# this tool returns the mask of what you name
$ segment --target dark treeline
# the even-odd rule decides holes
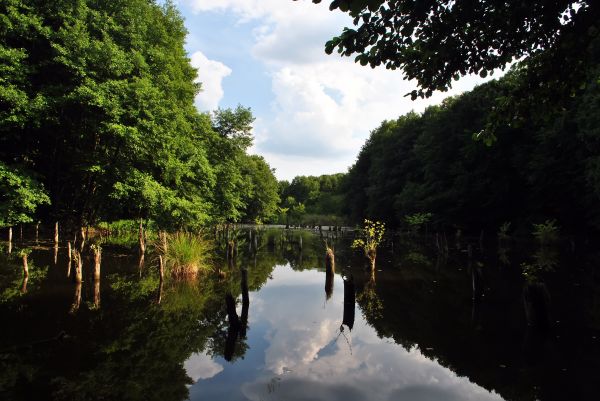
[[[78,1],[5,0],[0,5],[0,220],[0,226],[9,226],[34,220],[71,222],[75,226],[126,218],[150,218],[163,228],[181,228],[216,222],[262,221],[275,214],[278,200],[277,183],[272,171],[262,157],[248,155],[246,151],[252,143],[251,126],[254,119],[249,109],[242,107],[200,114],[194,106],[194,97],[202,87],[196,80],[197,72],[191,65],[184,48],[186,31],[181,16],[170,1],[161,5],[152,0]]]
[[[316,177],[297,177],[290,183],[280,181],[280,197],[284,206],[292,208],[299,203],[306,205],[305,213],[328,214],[342,216],[345,222],[360,224],[365,217],[382,221],[394,228],[408,225],[407,216],[431,213],[430,222],[438,226],[480,233],[482,229],[495,231],[506,222],[511,222],[512,229],[519,228],[530,232],[532,223],[554,220],[567,231],[600,229],[600,171],[598,167],[600,151],[600,87],[597,68],[591,68],[587,79],[566,103],[549,104],[541,109],[535,98],[510,107],[518,108],[518,117],[508,123],[500,119],[496,113],[525,86],[522,67],[517,66],[501,79],[489,82],[459,96],[448,98],[439,105],[428,107],[422,114],[411,112],[393,121],[385,121],[373,131],[347,174]],[[492,123],[495,137],[493,141],[477,140],[477,134],[489,128]]]
[[[559,110],[549,104],[546,114],[536,114],[537,105],[521,105],[520,118],[508,124],[500,124],[495,128],[497,139],[489,146],[475,138],[496,117],[492,114],[521,86],[522,72],[516,67],[501,79],[484,84],[460,96],[446,99],[441,105],[429,107],[423,114],[410,113],[392,121],[386,121],[373,131],[361,151],[356,162],[350,169],[344,185],[345,211],[355,221],[370,217],[397,226],[405,224],[405,216],[417,213],[432,213],[434,222],[475,231],[486,228],[497,229],[504,221],[529,229],[533,223],[555,218],[560,226],[574,230],[600,228],[600,172],[598,168],[600,111],[600,93],[597,68],[566,105]]]

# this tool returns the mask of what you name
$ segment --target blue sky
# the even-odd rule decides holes
[[[342,13],[328,11],[328,1],[317,5],[307,0],[178,0],[177,4],[184,17],[189,32],[186,47],[204,89],[197,97],[196,104],[200,111],[210,111],[220,107],[234,107],[239,104],[251,108],[256,119],[254,126],[255,143],[250,152],[262,155],[275,170],[277,178],[290,180],[297,175],[318,175],[346,171],[355,160],[360,148],[369,135],[384,119],[393,119],[412,110],[421,111],[428,105],[438,103],[446,96],[470,89],[483,79],[472,77],[462,78],[449,93],[439,93],[428,99],[414,102],[403,96],[416,87],[414,82],[404,80],[401,72],[361,67],[351,59],[323,53],[324,43],[351,23],[349,17]]]

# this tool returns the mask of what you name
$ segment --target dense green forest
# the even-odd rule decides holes
[[[200,114],[194,106],[194,97],[201,89],[202,71],[194,70],[184,49],[185,26],[174,4],[148,0],[78,1],[5,0],[0,8],[0,227],[35,221],[64,221],[75,227],[122,219],[147,218],[166,229],[187,228],[222,222],[275,222],[283,224],[332,225],[360,223],[366,216],[399,228],[414,213],[431,213],[432,224],[469,230],[496,229],[506,221],[529,227],[531,223],[555,218],[560,226],[574,230],[600,228],[600,120],[600,46],[594,16],[598,9],[586,3],[575,9],[568,5],[527,11],[526,16],[540,24],[538,32],[516,30],[505,40],[518,47],[504,49],[507,55],[526,57],[501,78],[427,109],[422,114],[410,113],[374,128],[349,172],[315,177],[299,176],[290,181],[277,181],[272,170],[262,157],[247,154],[252,142],[252,112],[244,106]],[[397,42],[395,52],[379,52],[396,39],[374,33],[386,20],[402,19],[431,51],[440,51],[433,41],[449,33],[437,30],[445,21],[423,19],[420,10],[409,8],[396,16],[395,2],[366,2],[356,0],[331,3],[354,17],[359,29],[346,31],[326,45],[326,52],[336,48],[343,55],[357,54],[356,62],[402,69],[418,81],[420,89],[411,97],[426,97],[434,90],[448,90],[453,79],[470,72],[484,76],[511,60],[504,56],[479,54],[479,58],[457,57],[471,48],[466,39],[456,45],[457,63],[440,72],[434,68],[441,62],[411,41]],[[536,12],[553,16],[564,9],[571,10],[559,25],[538,19]],[[510,10],[472,10],[499,25],[496,13],[510,14]],[[473,16],[458,6],[451,10],[459,25]],[[431,59],[426,68],[412,71],[420,52]],[[524,52],[537,36],[546,38],[537,53]],[[482,38],[481,49],[502,47],[491,38]],[[450,10],[429,5],[442,17]],[[555,28],[558,40],[544,37]]]
[[[385,121],[373,131],[347,175],[342,178],[336,195],[343,195],[341,212],[349,222],[356,223],[367,217],[383,221],[394,227],[410,224],[412,216],[422,216],[441,227],[459,228],[479,232],[483,229],[497,230],[504,223],[529,231],[532,223],[554,220],[569,231],[598,230],[600,198],[600,114],[600,9],[597,2],[543,2],[532,0],[520,2],[415,2],[400,0],[333,0],[329,9],[338,9],[353,18],[353,28],[348,28],[325,44],[325,52],[354,58],[360,65],[401,70],[407,78],[416,80],[417,88],[408,94],[412,99],[429,97],[435,91],[447,91],[460,76],[475,74],[485,77],[513,65],[505,76],[426,110],[423,114],[409,113],[393,121]]]
[[[317,177],[296,177],[291,184],[282,182],[281,199],[293,209],[294,202],[306,205],[306,213],[343,215],[343,221],[354,224],[368,218],[383,221],[392,227],[408,226],[407,216],[431,213],[430,222],[440,227],[467,229],[477,233],[482,229],[496,231],[504,222],[512,222],[512,228],[522,228],[529,232],[532,224],[554,219],[567,231],[596,230],[600,229],[600,172],[599,168],[600,142],[600,94],[599,67],[591,68],[586,79],[567,103],[550,104],[544,114],[534,100],[520,104],[519,117],[507,124],[498,117],[497,110],[524,87],[523,65],[517,65],[502,78],[481,85],[462,95],[445,99],[442,104],[429,107],[422,113],[411,112],[392,121],[385,121],[373,131],[347,174]],[[495,141],[488,143],[477,136],[491,124],[495,124]],[[323,185],[322,180],[330,177],[333,185]]]
[[[405,223],[405,216],[417,213],[432,213],[436,223],[477,230],[487,228],[496,229],[504,222],[520,223],[529,228],[530,224],[556,218],[561,226],[573,230],[600,228],[600,171],[598,167],[600,114],[600,80],[596,69],[563,110],[541,114],[529,109],[526,117],[497,127],[497,140],[490,146],[473,138],[486,127],[494,112],[511,92],[519,88],[522,72],[517,67],[501,79],[484,84],[458,97],[448,98],[440,105],[429,107],[423,114],[409,113],[393,121],[386,121],[373,131],[346,177],[344,210],[356,221],[368,216],[397,226]]]
[[[184,47],[186,31],[181,16],[171,2],[160,4],[151,0],[95,1],[6,0],[0,7],[0,227],[37,220],[70,222],[74,227],[125,218],[150,218],[163,228],[180,228],[225,221],[262,221],[277,213],[278,187],[273,172],[262,157],[246,154],[252,142],[251,130],[254,118],[249,108],[218,110],[211,114],[198,112],[194,106],[194,97],[202,87],[195,79],[203,73],[192,68]]]

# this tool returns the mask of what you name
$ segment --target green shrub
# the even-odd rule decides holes
[[[559,237],[559,229],[557,225],[555,220],[547,220],[543,223],[537,224],[533,224],[534,228],[533,233],[534,237],[542,244],[547,244],[558,241]]]
[[[189,279],[194,278],[201,272],[210,270],[214,251],[214,246],[213,242],[205,238],[203,235],[186,232],[179,232],[167,236],[166,246],[161,242],[157,243],[157,248],[162,255],[165,269],[165,273],[175,279]]]
[[[420,230],[423,226],[430,222],[432,217],[432,213],[417,213],[410,215],[404,215],[404,219],[412,231],[416,232]]]

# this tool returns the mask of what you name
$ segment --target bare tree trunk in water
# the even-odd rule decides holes
[[[330,299],[333,292],[334,283],[335,267],[335,257],[333,249],[326,245],[325,265],[326,269],[325,291],[326,297],[326,302]]]
[[[100,303],[101,305],[100,299],[101,301],[100,292],[100,281],[99,276],[97,280],[96,278],[94,281],[94,307],[96,308],[100,308]]]
[[[75,287],[75,291],[74,295],[73,302],[70,309],[70,313],[76,313],[78,310],[80,306],[81,300],[81,293],[82,285],[81,281],[80,281],[76,283]]]
[[[27,293],[27,290],[28,276],[24,276],[23,279],[21,289],[21,293],[23,294]]]
[[[145,244],[144,232],[143,223],[143,219],[140,219],[139,230],[139,242],[140,252],[142,255],[144,254],[146,249]]]
[[[68,261],[67,272],[67,278],[71,277],[72,261],[72,260],[70,257]]]
[[[71,261],[72,257],[71,241],[69,241],[67,242],[68,248],[68,256],[69,262]]]
[[[376,265],[376,250],[372,249],[370,250],[369,250],[367,255],[370,263],[371,276],[373,277],[374,280]]]
[[[330,269],[326,269],[325,289],[326,301],[328,301],[331,297],[333,292],[334,284],[334,272]]]
[[[58,245],[59,239],[59,225],[58,221],[56,222],[55,223],[54,240],[55,245]]]
[[[342,325],[346,325],[351,332],[355,319],[355,311],[356,295],[353,276],[351,275],[344,280],[344,291],[343,314],[343,318]]]
[[[334,274],[335,272],[335,256],[334,252],[332,248],[327,247],[326,249],[325,262],[326,271],[331,270]]]
[[[100,280],[101,258],[101,248],[96,246],[95,248],[94,246],[94,281],[98,281]]]
[[[81,239],[80,248],[80,252],[82,253],[84,249],[86,238],[86,231],[85,227],[81,226],[80,229],[80,235]]]
[[[230,262],[231,261],[235,258],[235,242],[234,240],[230,240],[227,244],[227,258]]]
[[[160,304],[162,299],[163,288],[164,282],[164,264],[162,256],[163,255],[159,255],[159,277],[160,279],[159,284],[159,288],[157,298],[157,303]]]
[[[142,254],[141,252],[140,257],[138,264],[139,276],[141,277],[144,266],[145,260],[145,256],[143,252]]]
[[[55,244],[54,249],[54,264],[56,265],[58,261],[58,248],[59,250],[58,244]]]
[[[248,323],[249,302],[248,279],[248,273],[247,269],[241,269],[241,282],[242,300],[241,321],[240,336],[245,337],[246,335]]]
[[[74,251],[75,267],[75,271],[74,280],[77,284],[82,282],[82,258],[80,252],[76,251]]]
[[[12,241],[12,237],[13,233],[12,232],[12,227],[9,227],[8,230],[8,239],[9,245]]]
[[[164,263],[162,255],[159,255],[159,276],[161,281],[165,280],[164,279]]]
[[[163,252],[164,253],[166,254],[168,251],[167,233],[164,231],[160,231],[159,234],[160,239],[162,244]]]
[[[23,271],[24,277],[28,277],[29,273],[28,272],[28,256],[27,254],[23,254],[22,258],[23,266]]]
[[[236,341],[239,335],[240,329],[240,321],[236,311],[235,305],[235,301],[232,295],[229,292],[226,296],[226,307],[228,318],[229,324],[226,341],[224,353],[224,357],[226,361],[231,361],[235,352],[235,347]]]

